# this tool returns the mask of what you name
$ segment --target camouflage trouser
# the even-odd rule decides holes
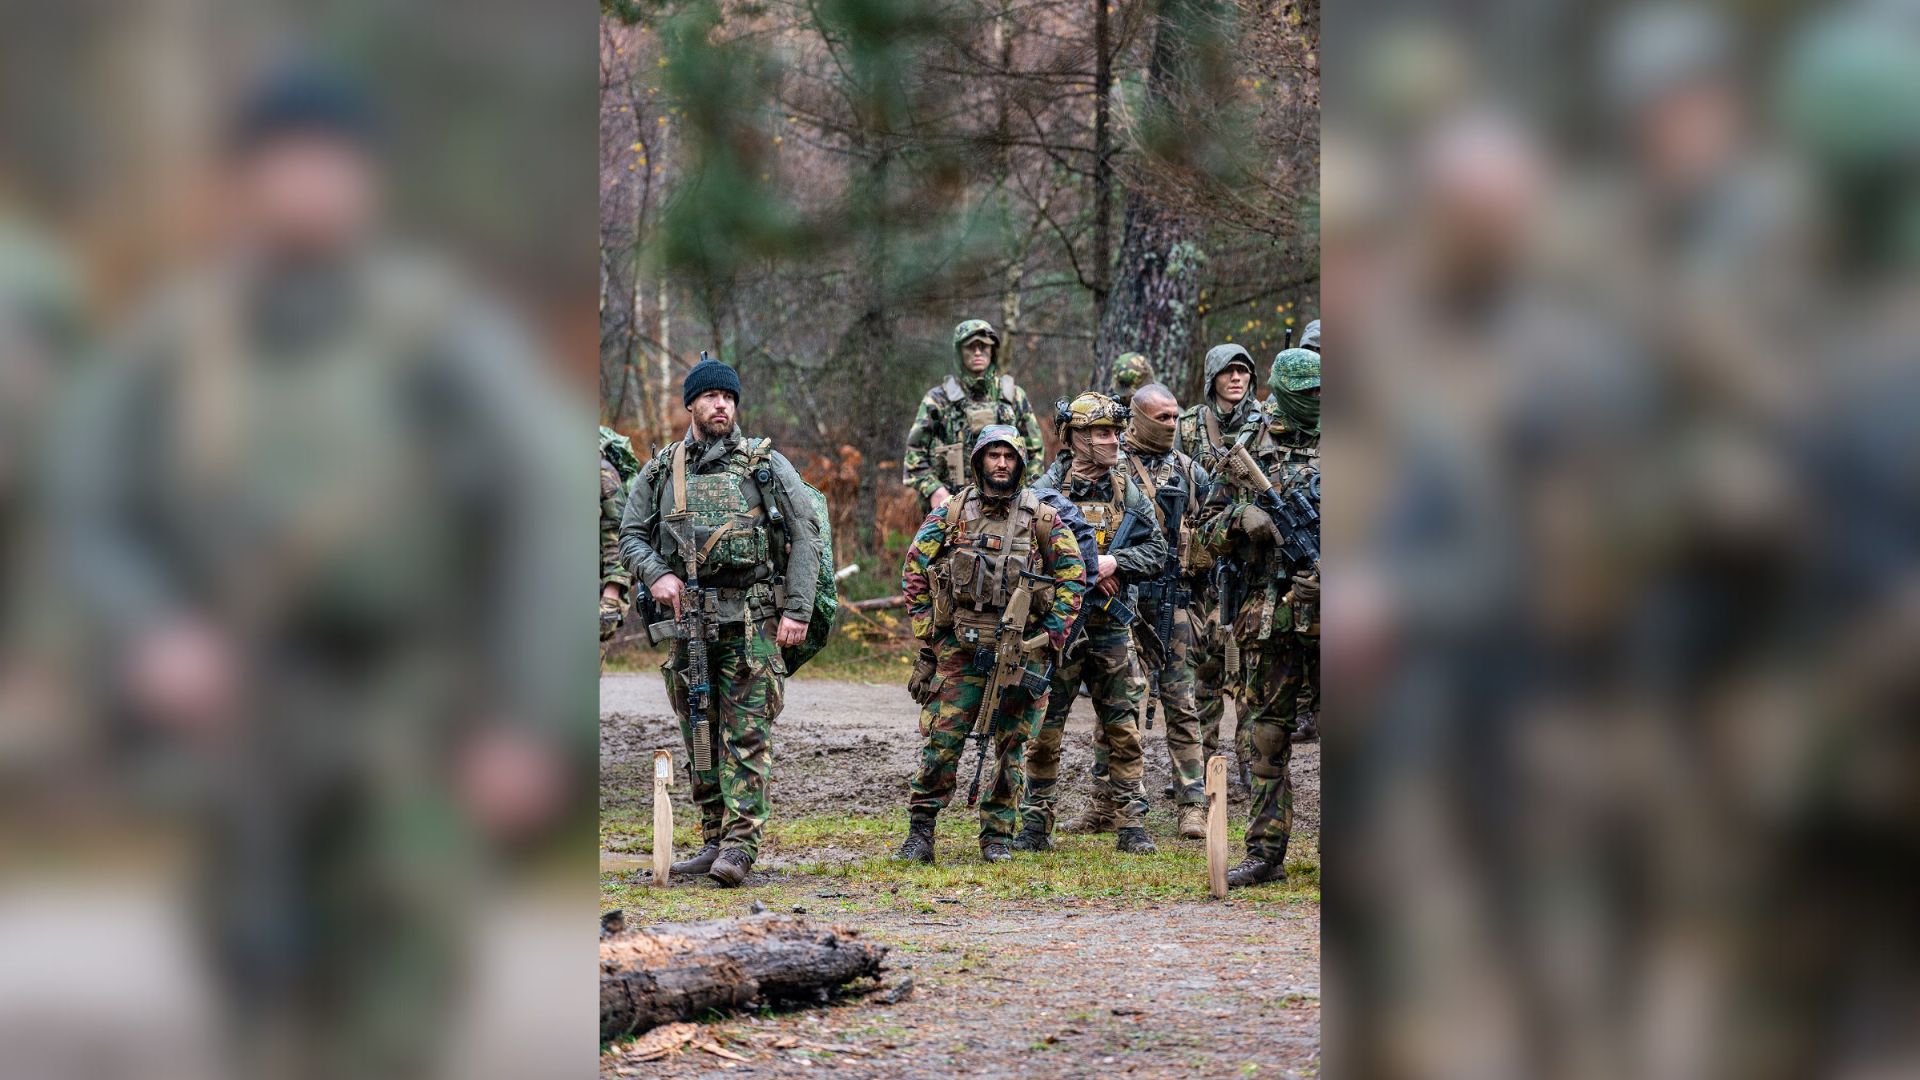
[[[1210,597],[1196,601],[1191,611],[1193,641],[1192,662],[1194,695],[1204,762],[1219,751],[1221,728],[1224,716],[1227,681],[1224,670],[1224,633],[1219,626],[1218,600]]]
[[[736,626],[723,630],[720,639],[708,643],[709,684],[708,717],[718,745],[711,770],[693,773],[692,795],[701,812],[703,839],[756,856],[769,813],[767,789],[771,770],[771,727],[784,706],[784,667],[769,624],[749,637]],[[676,642],[671,659],[662,667],[673,708],[679,718],[689,763],[692,759],[693,735],[686,705],[685,644]]]
[[[1059,761],[1065,724],[1083,678],[1092,697],[1096,711],[1094,791],[1112,800],[1118,813],[1117,827],[1143,827],[1148,806],[1142,782],[1142,752],[1137,712],[1146,684],[1134,659],[1130,632],[1122,627],[1089,625],[1077,657],[1054,672],[1046,714],[1026,749],[1027,783],[1022,809],[1027,824],[1053,831]]]
[[[934,695],[922,709],[920,724],[924,740],[920,764],[910,784],[909,817],[933,817],[950,802],[959,782],[958,772],[985,688],[985,676],[971,670],[975,649],[946,640],[936,645],[936,671],[929,688]],[[990,733],[991,759],[984,764],[979,805],[981,843],[1010,841],[1018,825],[1019,796],[1024,782],[1024,748],[1047,703],[1046,693],[1033,700],[1023,690],[1013,689],[1006,693]]]
[[[1252,788],[1250,820],[1246,835],[1248,854],[1284,861],[1291,828],[1293,794],[1289,768],[1297,701],[1303,682],[1297,635],[1277,633],[1266,642],[1245,641],[1241,655],[1244,671],[1238,701],[1244,704],[1242,728],[1246,733]]]
[[[1207,740],[1195,693],[1194,639],[1192,625],[1183,611],[1175,615],[1171,660],[1159,676],[1159,714],[1164,718],[1165,736],[1176,803],[1180,805],[1198,805],[1204,801],[1204,766],[1207,754],[1217,742],[1217,714],[1212,739]]]
[[[1318,724],[1320,707],[1320,656],[1318,635],[1294,634],[1302,673],[1302,688],[1298,696],[1299,709],[1310,714]]]

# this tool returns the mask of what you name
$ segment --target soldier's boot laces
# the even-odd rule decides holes
[[[674,863],[670,867],[670,873],[674,875],[696,875],[708,872],[719,854],[720,848],[717,842],[708,841],[690,856]]]
[[[1038,852],[1050,851],[1053,846],[1045,825],[1035,820],[1029,820],[1023,824],[1021,832],[1010,842],[1011,850]]]
[[[1250,854],[1237,865],[1228,870],[1227,883],[1230,888],[1241,887],[1276,881],[1284,881],[1286,877],[1282,860],[1270,860]]]
[[[1180,807],[1177,828],[1179,837],[1186,839],[1204,839],[1206,835],[1207,819],[1207,809],[1199,805],[1188,805]]]
[[[981,845],[982,860],[987,863],[1003,863],[1011,861],[1012,857],[1007,844],[996,841]]]
[[[1117,822],[1117,810],[1110,800],[1097,797],[1081,816],[1061,826],[1062,833],[1078,835],[1103,833],[1113,831]]]
[[[1125,827],[1118,830],[1116,839],[1115,850],[1122,853],[1135,854],[1151,854],[1158,850],[1144,828],[1136,827]]]
[[[931,821],[915,821],[911,824],[908,836],[894,856],[894,860],[900,862],[932,864],[935,860],[934,849],[933,826]]]
[[[740,848],[727,848],[718,855],[708,873],[709,877],[723,887],[730,888],[737,887],[745,881],[754,861],[752,857]]]

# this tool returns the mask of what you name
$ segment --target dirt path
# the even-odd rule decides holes
[[[852,1076],[1311,1076],[1319,1068],[1319,907],[1310,901],[1278,904],[1233,896],[1226,901],[1065,899],[1038,902],[994,900],[959,888],[929,911],[890,906],[883,886],[795,870],[799,863],[834,862],[832,850],[770,850],[754,870],[758,890],[891,945],[889,984],[912,977],[913,994],[893,1005],[858,999],[822,1008],[723,1019],[710,1030],[742,1063],[695,1050],[667,1062],[627,1063],[616,1053],[603,1058],[603,1076],[802,1076],[830,1066]],[[776,732],[772,814],[857,813],[904,821],[905,788],[918,751],[914,707],[900,687],[794,680]],[[602,800],[629,799],[650,767],[651,749],[679,744],[657,675],[609,675],[602,679]],[[1295,748],[1296,828],[1304,844],[1318,842],[1318,745]],[[1164,737],[1157,724],[1148,745],[1147,785],[1156,806],[1149,823],[1157,838],[1171,835],[1171,814],[1159,793],[1167,775]],[[1091,706],[1082,699],[1069,723],[1061,776],[1083,777],[1091,762]],[[629,920],[650,921],[643,892],[625,902]],[[638,851],[603,854],[603,870],[637,862]],[[1083,785],[1069,782],[1064,813],[1075,813]],[[849,912],[823,898],[849,897],[863,910]],[[745,912],[757,890],[728,894]]]

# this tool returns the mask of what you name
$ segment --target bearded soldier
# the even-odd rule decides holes
[[[920,765],[911,785],[909,834],[896,856],[900,861],[932,863],[935,819],[955,791],[957,767],[969,732],[986,723],[995,764],[980,803],[980,849],[986,862],[1007,862],[1023,783],[1023,749],[1046,705],[1048,691],[1009,687],[995,717],[979,718],[987,677],[974,664],[982,642],[991,639],[1020,590],[1027,591],[1028,622],[1017,630],[1023,638],[1046,632],[1050,657],[1059,655],[1081,603],[1086,568],[1073,529],[1023,481],[1027,466],[1021,434],[1009,425],[989,425],[981,432],[970,458],[977,485],[969,485],[927,518],[907,552],[902,581],[914,634],[926,645],[909,688],[923,708],[920,724],[924,742]]]
[[[1130,406],[1132,396],[1139,387],[1155,381],[1155,374],[1151,365],[1144,355],[1136,352],[1130,352],[1121,355],[1113,362],[1110,379],[1113,389],[1111,396],[1120,404]]]
[[[1020,436],[1020,449],[1029,469],[1022,481],[1031,483],[1042,467],[1044,448],[1039,422],[1025,393],[1009,374],[1000,372],[998,360],[999,335],[989,323],[978,319],[961,322],[953,331],[956,371],[926,393],[908,435],[903,458],[903,481],[921,495],[930,509],[938,509],[962,486],[972,481],[967,448],[989,424],[1012,425]]]
[[[771,728],[783,705],[786,670],[781,649],[800,645],[807,636],[818,578],[820,527],[814,503],[796,471],[766,440],[746,438],[736,423],[742,384],[731,366],[704,359],[683,380],[683,402],[693,420],[684,438],[661,449],[635,478],[620,530],[623,560],[636,579],[645,582],[658,614],[678,619],[688,606],[717,624],[707,642],[708,719],[712,733],[710,769],[693,769],[693,798],[701,810],[703,846],[671,869],[674,874],[706,874],[725,888],[741,885],[755,860],[768,816],[767,790],[771,764]],[[692,763],[709,754],[696,752],[688,702],[690,649],[679,639],[663,670]],[[687,584],[697,577],[697,595]]]
[[[1251,750],[1252,802],[1246,835],[1247,855],[1227,876],[1231,888],[1285,879],[1284,862],[1291,828],[1292,790],[1289,768],[1298,695],[1304,683],[1303,653],[1317,646],[1318,562],[1296,562],[1288,557],[1277,520],[1255,503],[1250,485],[1235,485],[1232,504],[1208,523],[1201,539],[1223,559],[1232,559],[1237,606],[1229,602],[1230,623],[1222,629],[1234,637],[1240,666],[1238,688],[1244,748]],[[1311,458],[1262,461],[1268,481],[1284,492],[1317,491],[1317,471]],[[1302,359],[1282,353],[1270,371],[1269,384],[1277,394],[1292,381],[1305,379]],[[1310,362],[1317,381],[1317,359]]]
[[[1156,703],[1163,713],[1175,802],[1179,809],[1178,835],[1192,840],[1205,837],[1204,763],[1217,746],[1217,725],[1208,738],[1198,712],[1194,686],[1194,636],[1189,607],[1207,583],[1193,572],[1191,534],[1210,478],[1205,470],[1174,446],[1179,406],[1172,391],[1160,383],[1148,383],[1134,391],[1131,419],[1124,443],[1125,470],[1147,493],[1170,550],[1156,581],[1140,587],[1140,616],[1144,626],[1167,629],[1166,639],[1153,641],[1159,653],[1146,659],[1158,671],[1150,683],[1149,718]]]
[[[1255,371],[1253,357],[1240,345],[1226,344],[1211,348],[1204,359],[1205,399],[1182,412],[1179,422],[1177,448],[1217,476],[1220,455],[1243,437],[1256,458],[1267,459],[1270,440],[1263,415],[1255,407],[1251,392]],[[1224,694],[1232,691],[1223,673],[1224,639],[1218,621],[1218,600],[1210,582],[1204,585],[1192,609],[1195,670],[1195,696],[1208,756],[1217,745],[1224,712]],[[1202,547],[1193,549],[1192,569],[1203,573],[1211,568],[1211,552]]]
[[[1317,348],[1295,348],[1282,351],[1275,358],[1269,380],[1274,414],[1272,433],[1280,458],[1284,463],[1317,469],[1320,403],[1320,358]],[[1317,633],[1294,635],[1303,682],[1294,741],[1309,741],[1318,737],[1317,716],[1319,701],[1319,654]],[[1316,320],[1307,328],[1317,347],[1320,321]]]
[[[600,429],[600,557],[602,589],[599,606],[601,642],[610,639],[618,628],[628,604],[632,578],[621,557],[619,538],[620,523],[633,478],[639,470],[639,464],[626,437],[603,425]]]
[[[1145,691],[1145,680],[1135,660],[1127,601],[1132,584],[1157,576],[1166,562],[1168,547],[1146,493],[1119,468],[1119,434],[1129,412],[1104,395],[1088,391],[1060,409],[1058,416],[1068,445],[1041,483],[1062,491],[1094,527],[1101,552],[1078,634],[1083,638],[1055,670],[1046,715],[1027,749],[1028,783],[1017,850],[1046,850],[1051,847],[1058,765],[1064,727],[1078,688],[1084,680],[1094,701],[1097,720],[1093,801],[1086,815],[1066,827],[1072,833],[1116,831],[1116,850],[1147,854],[1155,849],[1143,826],[1148,806],[1142,782],[1142,751],[1136,713]]]

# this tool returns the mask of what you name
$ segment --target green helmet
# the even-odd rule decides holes
[[[955,328],[953,334],[953,346],[956,353],[969,341],[977,337],[985,337],[992,345],[996,353],[1001,339],[991,324],[984,320],[971,319],[959,323]]]
[[[1155,380],[1155,372],[1145,356],[1137,352],[1127,352],[1115,359],[1111,371],[1111,382],[1115,389],[1128,394],[1139,387]]]
[[[1275,356],[1270,371],[1268,382],[1269,388],[1276,392],[1283,390],[1298,392],[1319,388],[1321,364],[1319,354],[1309,349],[1296,347],[1282,351]]]

